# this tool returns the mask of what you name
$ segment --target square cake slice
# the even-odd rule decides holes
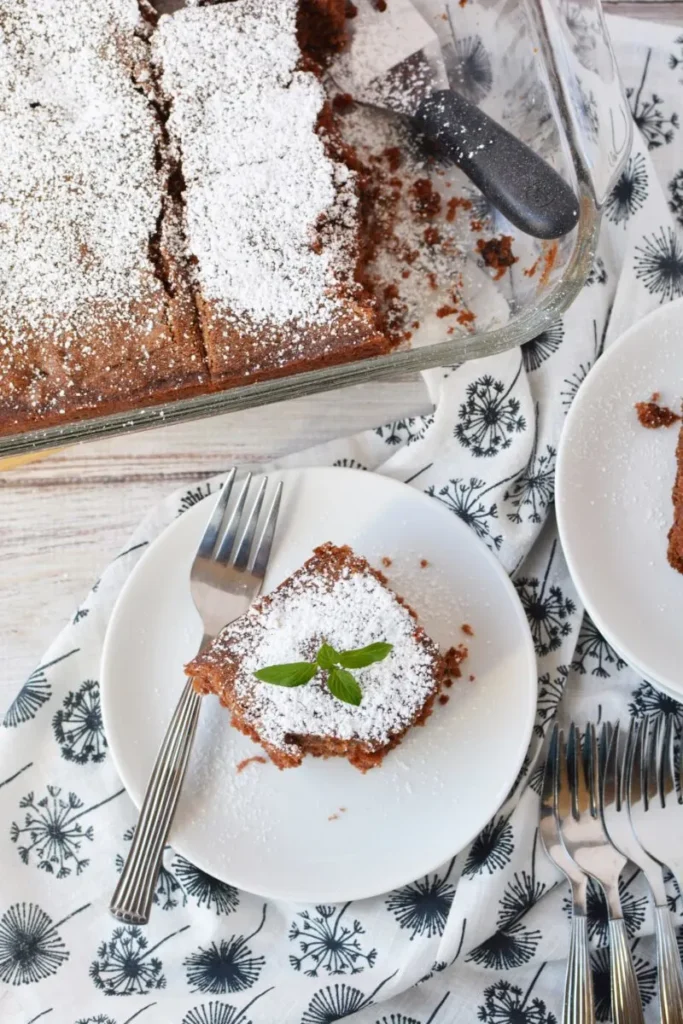
[[[169,109],[168,133],[181,158],[184,183],[185,240],[194,268],[196,301],[212,380],[217,387],[236,385],[385,353],[392,345],[378,326],[374,301],[363,287],[363,219],[356,171],[336,132],[333,113],[326,100],[318,59],[341,44],[344,33],[344,5],[337,0],[239,0],[214,6],[188,7],[161,19],[152,41],[155,64]]]
[[[231,712],[233,725],[262,745],[274,763],[281,768],[299,766],[305,754],[345,757],[362,772],[379,764],[390,749],[399,743],[411,725],[423,724],[430,713],[446,670],[438,648],[418,623],[416,613],[387,586],[387,579],[347,546],[338,547],[328,543],[316,549],[310,559],[268,595],[258,600],[244,615],[226,627],[212,644],[185,668],[200,694],[214,693]],[[263,667],[313,660],[323,642],[339,651],[357,649],[380,641],[394,645],[388,657],[355,673],[363,695],[358,707],[340,700],[326,687],[327,672],[319,671],[309,683],[291,688],[259,681],[253,673]]]
[[[177,243],[172,221],[180,217],[168,192],[163,133],[151,93],[149,49],[138,0],[110,0],[102,5],[73,0],[0,0],[0,133],[4,141],[0,181],[0,429],[64,421],[76,414],[106,413],[207,379],[204,351],[184,257]]]

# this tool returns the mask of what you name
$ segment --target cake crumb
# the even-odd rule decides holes
[[[476,680],[476,676],[474,674],[470,674],[468,678],[469,682],[473,682]]]
[[[470,210],[472,206],[471,201],[460,197],[454,197],[448,200],[447,207],[446,220],[449,222],[454,222],[458,208],[462,208],[464,210]]]
[[[438,699],[440,705],[446,705],[449,701],[450,697],[446,694],[441,694]]]
[[[239,774],[251,763],[267,764],[267,758],[257,755],[246,758],[238,763],[236,767],[236,773]]]
[[[461,677],[460,664],[468,657],[468,648],[463,644],[449,647],[444,656],[444,662],[446,673],[455,679]]]
[[[512,252],[512,236],[502,234],[500,238],[492,238],[488,240],[481,238],[477,240],[477,249],[481,256],[485,265],[490,268],[496,270],[494,280],[500,279],[508,268],[519,260]]]
[[[681,420],[681,416],[669,408],[659,404],[660,396],[660,392],[654,392],[648,401],[642,401],[635,404],[638,420],[641,425],[648,429],[657,429],[663,427],[670,427],[672,424]]]
[[[423,558],[420,561],[420,567],[424,569],[425,568],[429,566],[429,562],[427,559]]]
[[[471,637],[475,635],[472,627],[469,623],[464,623],[461,627],[462,632]]]
[[[383,567],[388,568],[392,565],[392,560],[391,558],[387,556],[383,556],[381,560]]]
[[[339,815],[335,813],[328,816],[328,821],[332,821],[337,820],[339,819]]]
[[[441,206],[441,196],[439,192],[435,190],[429,178],[419,178],[413,184],[410,190],[414,200],[413,208],[415,213],[426,219],[431,219],[439,213]]]
[[[402,152],[398,146],[384,148],[382,155],[388,162],[390,172],[395,173],[400,167],[403,160]]]

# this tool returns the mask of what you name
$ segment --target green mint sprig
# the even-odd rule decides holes
[[[329,644],[323,643],[318,652],[314,663],[300,662],[269,666],[254,672],[254,676],[262,682],[288,687],[296,687],[307,684],[320,670],[327,671],[327,685],[331,693],[341,701],[357,706],[362,702],[362,691],[356,679],[349,670],[357,670],[384,660],[393,649],[393,645],[385,642],[377,642],[362,648],[338,652]]]

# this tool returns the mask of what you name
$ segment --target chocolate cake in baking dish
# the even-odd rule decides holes
[[[270,377],[385,352],[393,344],[380,328],[374,302],[362,283],[366,246],[364,219],[353,152],[341,142],[320,81],[320,62],[345,41],[344,0],[249,0],[185,9],[156,21],[134,0],[90,4],[77,0],[0,0],[0,132],[5,141],[0,179],[0,430],[9,432]]]

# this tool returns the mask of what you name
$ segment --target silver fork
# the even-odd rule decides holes
[[[599,810],[599,767],[596,737],[593,725],[588,723],[583,746],[576,727],[571,724],[566,756],[564,750],[564,736],[560,733],[560,758],[566,757],[570,792],[558,801],[561,834],[566,850],[581,869],[587,872],[603,889],[608,910],[611,957],[611,982],[612,1014],[614,1024],[643,1024],[642,1005],[628,942],[619,893],[619,877],[628,860],[609,841]]]
[[[589,954],[586,910],[587,876],[570,857],[562,844],[558,823],[557,808],[560,794],[568,794],[568,782],[566,758],[560,766],[559,749],[559,730],[556,724],[552,732],[546,761],[541,802],[540,833],[542,842],[548,856],[565,875],[571,886],[572,899],[571,937],[565,984],[562,1024],[595,1024],[595,1010]]]
[[[666,897],[662,866],[646,852],[636,835],[631,819],[631,813],[639,814],[642,803],[642,792],[640,760],[641,748],[637,754],[637,766],[633,769],[635,738],[633,723],[627,735],[616,726],[607,723],[603,727],[600,740],[601,758],[604,764],[603,783],[601,793],[601,810],[608,835],[614,846],[643,872],[652,894],[655,909],[658,967],[660,986],[660,1017],[663,1024],[683,1024],[683,984],[674,928]],[[635,809],[629,813],[629,805]]]
[[[670,869],[676,880],[679,890],[683,895],[683,809],[679,806],[681,801],[677,794],[676,777],[681,767],[675,764],[674,737],[671,718],[667,717],[666,722],[660,720],[653,725],[642,724],[634,727],[634,753],[632,769],[632,783],[639,784],[638,790],[632,793],[631,815],[634,828],[641,844],[656,861]],[[678,807],[678,813],[672,807]]]
[[[660,722],[650,727],[645,723],[632,724],[629,735],[629,810],[634,833],[649,863],[655,866],[651,870],[658,884],[657,893],[653,887],[660,979],[662,1020],[683,1024],[683,980],[675,933],[664,890],[663,865],[673,870],[680,891],[681,881],[681,857],[680,846],[682,835],[680,820],[683,814],[676,791],[672,724],[669,718],[664,725]],[[652,888],[650,875],[645,874]]]
[[[278,484],[252,559],[252,550],[268,478],[262,480],[239,541],[238,535],[252,477],[251,472],[245,479],[232,513],[228,516],[228,505],[236,475],[234,468],[226,479],[201,540],[191,569],[190,588],[194,602],[202,618],[204,633],[199,650],[203,650],[226,624],[243,614],[260,591],[270,556],[282,491],[282,482]],[[148,921],[164,848],[175,812],[197,727],[201,698],[188,678],[160,747],[147,787],[131,847],[109,908],[114,916],[126,922],[140,924]]]

